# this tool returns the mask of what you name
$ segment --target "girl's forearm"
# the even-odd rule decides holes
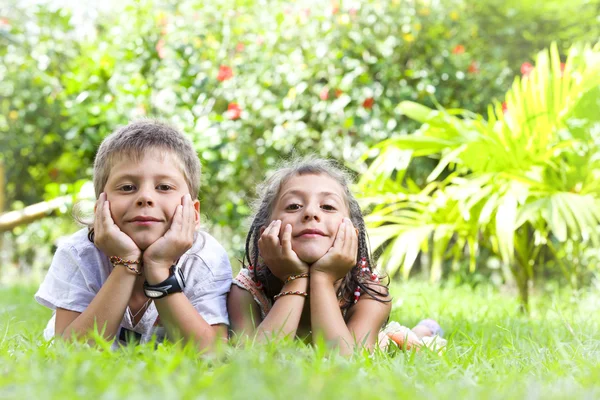
[[[94,330],[96,326],[99,331],[105,339],[112,340],[116,335],[132,293],[136,280],[137,275],[130,273],[125,267],[119,266],[112,271],[107,280],[89,305],[84,311],[63,329],[57,326],[55,334],[67,339],[74,337],[79,338],[84,336]]]
[[[338,346],[342,354],[351,354],[354,350],[356,342],[348,328],[342,315],[332,279],[328,275],[315,271],[311,273],[310,284],[310,296],[311,324],[313,332],[313,341],[318,335],[322,335],[327,342]]]
[[[306,300],[304,296],[293,294],[280,296],[275,302],[272,308],[257,329],[257,338],[260,342],[287,337],[295,337]],[[300,278],[283,285],[282,292],[294,291],[307,292],[308,288],[308,278]]]

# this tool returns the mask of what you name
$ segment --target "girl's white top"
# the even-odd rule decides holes
[[[53,258],[50,268],[35,297],[37,302],[54,310],[61,308],[77,312],[83,312],[91,302],[107,279],[113,268],[107,256],[88,240],[88,231],[85,227],[60,244]],[[226,302],[226,298],[232,284],[232,274],[230,262],[224,249],[213,237],[204,232],[197,232],[193,246],[181,257],[177,263],[183,273],[185,280],[184,293],[193,306],[208,324],[229,324]],[[155,334],[160,342],[165,336],[165,331],[161,324],[157,324],[158,311],[152,302],[139,322],[133,327],[128,308],[125,312],[120,327],[141,334],[141,342],[147,342]],[[44,338],[48,340],[54,337],[55,311],[44,331]],[[113,348],[119,347],[116,339]]]

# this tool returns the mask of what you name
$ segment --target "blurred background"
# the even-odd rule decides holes
[[[91,167],[97,146],[108,133],[133,119],[148,116],[163,118],[182,129],[193,141],[203,166],[201,201],[205,227],[228,249],[235,271],[239,266],[254,189],[284,157],[312,153],[336,159],[358,174],[357,190],[369,218],[373,248],[383,257],[379,265],[394,277],[422,276],[432,280],[530,287],[535,278],[539,288],[562,286],[590,287],[598,273],[597,214],[578,216],[577,209],[597,207],[598,188],[584,186],[597,180],[598,83],[592,78],[598,52],[591,49],[600,36],[600,0],[481,0],[299,1],[219,0],[2,1],[0,12],[0,212],[0,282],[35,282],[44,275],[59,239],[79,229],[72,216],[73,203],[92,204]],[[552,214],[558,203],[540,203],[538,186],[515,198],[513,212],[506,214],[506,202],[497,201],[485,220],[479,200],[449,208],[466,199],[454,196],[447,179],[491,176],[458,158],[441,163],[457,142],[447,136],[446,145],[420,152],[423,142],[383,142],[388,139],[427,135],[428,119],[410,107],[416,103],[476,122],[464,125],[448,119],[437,127],[447,133],[474,132],[479,118],[506,120],[506,111],[518,119],[518,109],[529,109],[523,96],[506,97],[510,89],[535,94],[562,78],[564,72],[580,92],[554,91],[554,102],[536,106],[552,108],[555,123],[533,129],[535,136],[519,136],[512,151],[514,164],[494,167],[493,174],[520,167],[521,182],[546,179],[545,171],[557,171],[553,194],[575,193],[587,196],[582,204],[563,199],[564,208]],[[550,54],[550,74],[533,73],[540,51]],[[479,187],[475,191],[500,200],[507,191]],[[586,110],[574,111],[573,99],[586,98]],[[579,157],[579,176],[563,169],[576,164],[573,157]],[[506,215],[514,215],[512,226],[500,226]],[[391,219],[389,207],[405,212]],[[495,153],[479,151],[484,159],[493,159]],[[523,84],[528,75],[538,88]],[[535,157],[539,154],[552,154],[553,159]]]

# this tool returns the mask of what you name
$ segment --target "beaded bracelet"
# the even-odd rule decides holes
[[[299,295],[305,297],[309,296],[307,292],[295,291],[283,291],[285,292],[281,292],[273,297],[274,301],[283,296],[290,295]]]
[[[110,256],[109,259],[114,268],[116,265],[122,265],[130,271],[136,274],[137,275],[142,275],[142,273],[141,268],[137,268],[132,265],[138,264],[142,264],[140,260],[126,260],[121,258],[117,256]]]
[[[297,275],[292,275],[285,279],[287,280],[284,281],[284,285],[294,280],[301,278],[307,278],[309,277],[309,273],[307,271],[306,273],[302,273]]]

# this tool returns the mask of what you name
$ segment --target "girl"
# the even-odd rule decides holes
[[[258,334],[259,339],[277,338],[290,335],[306,336],[312,334],[313,341],[320,334],[327,342],[339,347],[342,354],[349,354],[357,347],[364,346],[372,350],[377,341],[380,330],[389,317],[391,305],[388,289],[373,272],[373,263],[368,250],[365,224],[359,205],[349,189],[349,179],[346,173],[327,160],[309,159],[298,161],[277,171],[259,190],[260,198],[255,206],[256,210],[246,241],[244,267],[233,282],[228,301],[231,328],[235,333]],[[402,330],[409,346],[420,337],[431,336],[439,331],[437,324],[429,320],[408,332]],[[384,342],[399,329],[383,332],[380,341]]]

